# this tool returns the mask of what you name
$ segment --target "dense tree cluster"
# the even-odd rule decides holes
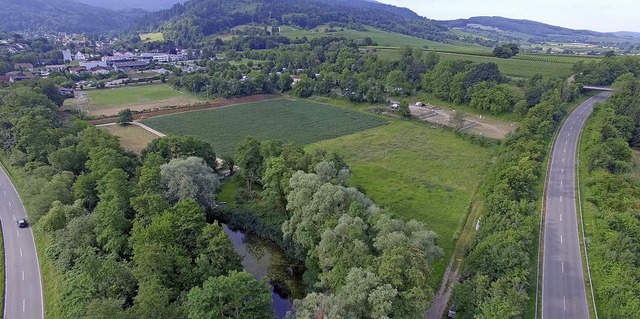
[[[172,137],[152,143],[141,158],[122,149],[116,137],[103,130],[68,116],[59,117],[54,103],[36,87],[24,86],[0,92],[0,110],[3,120],[2,143],[12,165],[18,167],[23,181],[20,186],[33,225],[47,240],[46,254],[62,274],[60,299],[61,318],[200,318],[203,313],[214,312],[237,318],[250,313],[258,313],[265,318],[272,317],[269,288],[241,270],[240,259],[219,223],[207,223],[205,213],[215,206],[215,194],[218,183],[217,176],[205,159],[216,158],[210,145],[185,137]],[[217,296],[220,291],[228,294],[224,301]],[[247,306],[247,298],[255,303]]]
[[[520,50],[517,44],[511,43],[507,43],[509,44],[503,44],[495,47],[493,51],[493,54],[495,57],[508,59],[518,54]]]
[[[640,62],[636,57],[630,56],[619,57],[617,56],[612,56],[604,59],[600,59],[586,62],[582,61],[578,61],[573,68],[576,82],[588,85],[600,85],[605,86],[610,85],[623,74],[627,73],[631,73],[636,76],[640,75]]]
[[[614,85],[618,90],[609,100],[597,106],[584,134],[584,168],[582,179],[586,179],[586,187],[582,191],[585,200],[584,209],[587,220],[586,236],[588,240],[589,257],[599,316],[604,318],[634,317],[640,310],[640,290],[638,286],[640,279],[640,213],[638,209],[640,202],[640,184],[638,158],[633,156],[630,144],[637,148],[640,144],[640,105],[638,101],[640,89],[638,78],[631,73],[620,76]]]
[[[528,112],[520,127],[502,143],[497,161],[491,168],[481,186],[484,202],[481,225],[474,240],[467,249],[467,254],[462,271],[464,282],[455,287],[453,298],[458,318],[524,318],[532,315],[526,313],[529,296],[531,279],[535,274],[535,260],[530,257],[535,253],[537,228],[536,202],[539,196],[536,190],[545,172],[542,164],[546,157],[549,142],[567,112],[566,103],[577,97],[573,94],[564,94],[574,90],[573,86],[562,80],[552,82],[538,77],[525,84],[532,96],[531,102],[540,99]],[[540,90],[540,97],[532,92]]]
[[[416,220],[404,221],[393,217],[379,208],[359,190],[346,186],[349,180],[349,173],[340,158],[333,154],[317,151],[309,153],[296,146],[276,141],[261,142],[250,137],[238,146],[234,160],[241,168],[237,176],[245,180],[249,194],[239,195],[254,199],[247,206],[255,210],[267,204],[271,214],[280,214],[279,218],[269,218],[280,223],[282,241],[293,245],[297,258],[303,259],[306,266],[305,283],[312,294],[296,302],[290,318],[304,318],[320,316],[336,316],[354,318],[388,317],[419,318],[433,297],[433,287],[429,286],[430,265],[434,260],[442,257],[443,252],[436,244],[438,236]],[[354,289],[362,293],[353,296]]]

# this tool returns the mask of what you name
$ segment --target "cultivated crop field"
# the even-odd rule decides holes
[[[253,136],[261,140],[277,139],[294,142],[300,144],[308,144],[349,134],[386,124],[387,120],[353,110],[313,102],[306,100],[291,100],[279,99],[246,104],[164,116],[153,118],[143,121],[147,125],[165,134],[184,135],[191,135],[211,143],[218,154],[232,154],[237,144],[248,136]]]
[[[119,110],[126,108],[139,111],[146,109],[160,108],[170,106],[179,106],[196,104],[200,101],[187,94],[179,92],[170,87],[163,84],[152,84],[150,85],[145,85],[86,91],[89,100],[89,104],[86,108],[90,115],[112,115],[117,114]]]
[[[529,78],[537,74],[554,77],[554,76],[567,77],[571,74],[573,64],[581,59],[574,57],[562,57],[552,56],[548,57],[544,56],[529,55],[517,56],[511,59],[503,59],[489,56],[485,56],[474,54],[436,52],[440,57],[440,61],[457,60],[468,60],[476,63],[493,62],[497,64],[501,72],[505,75],[518,78]],[[377,54],[384,59],[399,59],[402,51],[398,49],[378,49]],[[584,58],[581,60],[586,60],[590,58]]]
[[[490,53],[490,49],[468,43],[458,42],[456,45],[426,40],[402,34],[389,32],[369,26],[364,27],[365,31],[361,31],[344,28],[334,27],[332,32],[326,31],[330,28],[326,26],[320,26],[312,30],[299,29],[288,26],[282,26],[280,30],[280,34],[289,38],[303,37],[304,36],[310,39],[318,38],[324,36],[328,36],[343,37],[356,40],[368,37],[375,41],[379,46],[388,47],[403,48],[407,46],[414,47],[427,47],[430,49],[442,50],[469,51],[485,51]]]
[[[389,125],[313,144],[308,148],[317,148],[334,151],[342,155],[352,170],[352,184],[363,186],[368,196],[378,204],[404,217],[420,220],[440,236],[438,243],[445,251],[444,259],[434,264],[433,282],[437,285],[442,277],[455,245],[454,233],[464,224],[475,191],[483,175],[485,168],[491,159],[493,147],[484,147],[468,142],[449,131],[430,128],[403,121],[395,121]]]

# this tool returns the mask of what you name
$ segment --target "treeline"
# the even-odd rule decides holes
[[[582,189],[586,228],[587,245],[598,313],[601,318],[631,318],[640,313],[640,222],[640,163],[636,154],[635,159],[630,146],[640,147],[640,80],[632,74],[623,74],[614,83],[614,87],[619,90],[608,100],[596,106],[585,132],[582,144],[583,166],[581,170],[583,183],[586,187]]]
[[[529,298],[534,287],[531,286],[535,277],[538,226],[539,216],[536,209],[540,194],[537,192],[545,172],[543,165],[554,133],[567,113],[567,104],[577,97],[564,92],[572,92],[573,88],[564,79],[548,83],[549,88],[540,92],[541,100],[529,110],[520,127],[502,143],[496,163],[492,166],[481,186],[481,191],[484,204],[481,217],[480,228],[473,241],[466,249],[466,254],[462,269],[462,283],[456,286],[453,295],[453,304],[457,312],[456,318],[526,318],[533,314],[527,313]],[[538,79],[543,83],[548,81]]]
[[[338,155],[319,150],[309,153],[297,146],[276,141],[261,142],[248,137],[236,149],[234,163],[242,168],[235,178],[242,180],[245,188],[238,193],[235,208],[225,212],[232,224],[256,223],[237,211],[256,211],[264,227],[256,229],[258,233],[265,233],[268,238],[274,230],[269,225],[277,224],[281,242],[289,243],[295,256],[304,261],[306,268],[304,280],[310,294],[302,300],[295,301],[293,311],[287,318],[423,318],[422,310],[431,302],[435,290],[429,284],[432,261],[442,257],[443,252],[436,244],[438,236],[416,220],[406,221],[392,217],[391,213],[379,208],[359,190],[348,186],[350,174],[347,166]]]
[[[636,76],[640,75],[640,59],[633,56],[625,56],[621,57],[617,56],[611,56],[600,60],[586,61],[579,61],[574,65],[573,69],[576,81],[585,85],[599,85],[606,86],[610,85],[623,74],[627,73],[631,73]]]
[[[228,237],[219,223],[207,223],[207,214],[216,207],[215,194],[220,185],[215,170],[215,155],[210,145],[188,137],[171,137],[154,141],[141,157],[122,149],[117,139],[106,131],[92,126],[69,115],[60,116],[57,106],[36,88],[25,87],[0,91],[0,113],[2,117],[2,147],[10,163],[18,169],[21,193],[38,237],[45,238],[44,255],[61,276],[61,282],[51,283],[54,278],[43,278],[46,283],[60,286],[60,295],[51,295],[53,308],[47,309],[50,316],[60,318],[198,318],[213,316],[231,317],[238,313],[251,318],[272,318],[270,292],[267,283],[257,281],[250,275],[241,271],[240,257],[236,254]]]
[[[289,91],[292,95],[304,98],[316,95],[343,99],[353,102],[380,103],[394,98],[400,98],[425,92],[431,93],[442,100],[467,104],[479,110],[495,114],[514,111],[523,115],[542,98],[543,94],[553,85],[553,81],[537,76],[527,80],[511,81],[501,73],[495,63],[476,63],[460,60],[442,62],[435,52],[426,53],[419,49],[403,48],[400,59],[389,61],[380,59],[374,52],[361,53],[356,42],[339,37],[321,37],[303,44],[282,46],[268,50],[251,50],[245,46],[241,52],[232,47],[224,53],[226,61],[201,60],[200,64],[207,70],[195,74],[183,75],[179,72],[168,80],[177,88],[187,90],[196,94],[225,97]],[[562,94],[564,99],[577,95],[580,85],[567,86]],[[241,61],[251,59],[245,63],[233,64],[229,61]]]
[[[172,8],[151,14],[139,23],[140,28],[149,30],[158,28],[162,30],[166,39],[170,39],[180,46],[188,46],[199,43],[209,36],[222,33],[236,26],[255,23],[272,26],[289,25],[307,29],[314,28],[324,24],[337,23],[352,25],[370,25],[384,30],[436,41],[451,38],[446,33],[446,27],[425,18],[413,15],[391,6],[363,1],[334,2],[306,0],[302,1],[292,0],[279,1],[265,0],[226,1],[216,0],[195,0],[182,4],[177,4]]]

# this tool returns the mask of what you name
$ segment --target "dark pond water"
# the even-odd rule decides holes
[[[236,252],[243,257],[242,265],[246,271],[258,279],[267,278],[272,294],[272,308],[277,318],[284,318],[287,312],[291,310],[292,304],[291,300],[304,298],[305,288],[301,278],[305,268],[300,263],[287,257],[278,246],[268,241],[266,241],[252,234],[245,234],[240,231],[230,229],[227,225],[223,225],[225,231],[230,238],[234,246]]]

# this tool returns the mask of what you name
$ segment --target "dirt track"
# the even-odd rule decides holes
[[[462,131],[496,139],[504,139],[507,135],[518,127],[517,123],[508,123],[487,118],[483,116],[468,114],[465,119],[463,127],[465,127]],[[431,105],[425,106],[412,106],[410,108],[411,113],[422,120],[439,124],[441,125],[450,126],[450,119],[456,111]]]
[[[177,107],[168,107],[150,111],[142,111],[134,114],[134,119],[136,121],[159,116],[201,110],[222,107],[239,104],[249,103],[280,98],[283,98],[278,95],[254,95],[246,97],[223,99],[217,99],[212,103],[204,105]],[[97,125],[117,122],[117,116],[111,116],[102,118],[91,120],[92,125]]]

